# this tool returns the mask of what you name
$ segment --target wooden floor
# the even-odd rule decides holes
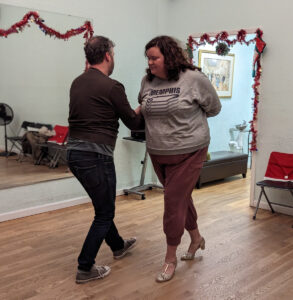
[[[98,264],[109,264],[113,270],[107,278],[80,285],[75,284],[76,260],[93,216],[92,204],[86,204],[16,220],[0,223],[0,299],[131,299],[200,299],[207,300],[258,299],[273,300],[292,299],[293,289],[293,217],[278,214],[274,215],[267,211],[259,210],[256,222],[252,220],[253,209],[249,207],[249,178],[236,177],[210,185],[205,185],[199,190],[194,190],[193,194],[198,212],[200,231],[207,241],[206,250],[197,252],[195,262],[184,262],[179,260],[175,277],[169,282],[161,284],[155,282],[155,276],[163,261],[165,246],[165,239],[162,229],[163,198],[161,190],[148,191],[146,200],[138,200],[135,195],[117,197],[116,223],[124,237],[137,236],[139,245],[128,255],[120,261],[113,261],[109,248],[103,244],[97,259]],[[178,250],[178,257],[188,248],[189,241],[186,233]]]
[[[46,181],[59,179],[73,176],[71,172],[68,172],[68,168],[64,165],[60,165],[56,168],[52,169],[45,165],[34,165],[31,158],[26,158],[21,162],[17,161],[18,156],[12,156],[8,158],[4,157],[0,157],[0,189],[4,189],[9,188],[42,182]]]

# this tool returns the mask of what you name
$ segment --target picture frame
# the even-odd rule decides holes
[[[218,55],[215,51],[203,50],[199,50],[199,66],[204,74],[208,77],[218,94],[219,98],[228,98],[232,97],[233,79],[234,66],[235,56],[234,54],[230,54],[223,56]]]

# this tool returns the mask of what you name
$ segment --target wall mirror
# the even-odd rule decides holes
[[[23,121],[27,121],[57,125],[67,125],[69,94],[69,89],[73,79],[83,72],[85,65],[83,47],[85,40],[82,33],[74,36],[67,40],[59,39],[49,35],[32,20],[21,32],[11,34],[6,38],[0,36],[0,103],[6,103],[12,108],[14,115],[12,122],[7,127],[7,135],[16,135]],[[46,166],[35,166],[28,158],[21,162],[17,161],[17,156],[0,158],[0,189],[71,176],[66,167],[51,169]],[[78,28],[87,22],[85,18],[43,11],[36,11],[47,26],[53,28],[60,33],[64,33],[73,28]],[[20,21],[31,9],[0,4],[0,29],[7,29],[12,25]],[[4,128],[0,125],[0,147],[2,151],[5,145]]]

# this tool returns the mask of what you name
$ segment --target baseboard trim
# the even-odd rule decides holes
[[[286,215],[293,216],[293,208],[289,208],[276,205],[272,204],[274,211],[277,213],[285,214]],[[259,207],[260,209],[269,210],[270,212],[270,208],[269,205],[265,202],[264,201],[266,200],[263,200],[263,203],[261,200]],[[251,206],[255,208],[257,203],[257,199],[256,198]]]
[[[0,222],[2,222],[19,218],[21,218],[38,214],[56,210],[81,204],[87,203],[91,201],[90,200],[87,196],[82,196],[84,197],[81,197],[65,200],[47,204],[32,207],[19,210],[17,210],[0,214]],[[117,190],[115,195],[119,196],[124,194],[123,189],[121,190]]]
[[[78,197],[80,198],[76,198],[48,204],[41,205],[33,207],[23,209],[5,213],[0,214],[0,222],[6,221],[10,220],[29,216],[42,213],[60,209],[77,205],[85,203],[87,203],[90,201],[88,197]]]

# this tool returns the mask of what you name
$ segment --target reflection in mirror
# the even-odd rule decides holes
[[[38,25],[32,22],[21,32],[12,34],[5,38],[0,38],[0,103],[6,103],[12,108],[14,115],[12,122],[7,127],[7,135],[12,136],[16,135],[23,121],[27,121],[55,125],[67,125],[69,90],[72,80],[84,70],[85,64],[83,46],[85,41],[82,34],[73,37],[66,41],[45,35]],[[35,166],[29,158],[19,161],[17,155],[8,158],[0,156],[0,188],[6,188],[19,185],[71,176],[65,165],[57,168],[51,169],[46,165]],[[85,18],[77,17],[42,11],[37,11],[47,26],[54,28],[58,32],[64,33],[68,30],[82,26],[86,22]],[[0,29],[6,29],[22,19],[24,15],[30,11],[30,9],[0,4]],[[0,146],[2,152],[5,148],[4,127],[0,125]],[[8,143],[9,150],[12,143]]]

